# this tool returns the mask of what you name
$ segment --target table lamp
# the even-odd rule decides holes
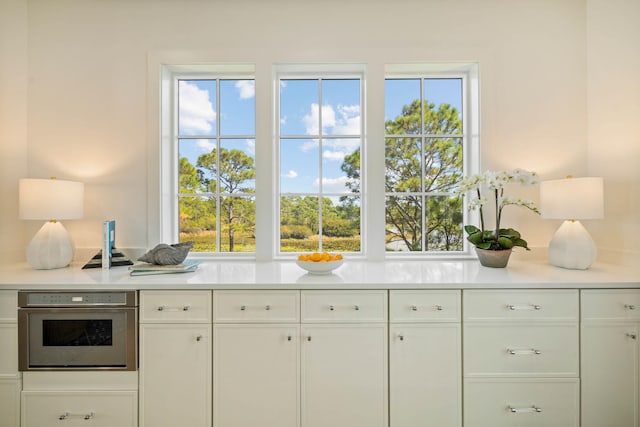
[[[28,263],[35,269],[52,269],[66,267],[73,259],[74,245],[68,232],[59,220],[81,219],[83,214],[84,184],[79,182],[54,179],[19,179],[19,218],[25,220],[47,220],[28,245],[26,253]]]
[[[595,243],[586,229],[578,220],[599,219],[604,218],[603,185],[603,179],[598,177],[589,177],[575,178],[569,177],[565,179],[542,181],[540,188],[540,204],[542,217],[549,219],[561,219],[565,220],[555,233],[549,244],[548,253],[549,262],[553,265],[564,268],[573,269],[588,269],[596,258],[597,251]]]

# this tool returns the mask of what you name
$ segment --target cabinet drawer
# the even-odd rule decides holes
[[[355,323],[364,322],[386,322],[387,316],[387,304],[386,291],[379,291],[301,291],[301,315],[303,323],[351,322]]]
[[[389,312],[390,322],[460,322],[460,291],[454,290],[450,291],[426,290],[428,291],[416,290],[392,290],[389,295]]]
[[[471,290],[463,292],[464,317],[465,321],[488,320],[505,320],[509,321],[518,320],[569,321],[577,321],[579,310],[578,290]]]
[[[32,427],[78,425],[88,425],[96,427],[135,427],[137,423],[137,392],[127,391],[107,391],[103,392],[91,391],[38,391],[36,392],[22,392],[22,427]]]
[[[579,427],[579,383],[577,379],[556,380],[528,379],[517,380],[503,379],[479,380],[469,379],[465,381],[464,403],[464,427],[471,427]]]
[[[141,291],[140,296],[140,323],[211,323],[211,291]]]
[[[17,291],[0,291],[0,322],[17,322]]]
[[[582,315],[582,320],[640,320],[640,290],[583,290],[581,295]]]
[[[464,368],[465,376],[503,376],[578,377],[579,363],[579,332],[577,324],[509,325],[465,324],[464,329]]]
[[[213,291],[214,323],[249,323],[254,322],[265,323],[290,323],[299,321],[299,291],[272,291]]]

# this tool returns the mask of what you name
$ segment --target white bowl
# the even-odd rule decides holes
[[[332,271],[342,265],[344,260],[340,258],[340,260],[321,262],[306,261],[296,260],[297,265],[304,269],[309,273],[318,275],[327,274],[331,273]]]

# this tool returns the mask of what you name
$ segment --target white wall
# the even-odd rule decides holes
[[[587,5],[584,0],[450,0],[323,0],[256,0],[137,0],[10,0],[28,6],[28,144],[26,148],[29,176],[77,179],[86,182],[86,219],[66,224],[79,247],[99,247],[99,222],[110,217],[118,220],[118,244],[122,247],[146,247],[158,242],[148,242],[147,229],[147,161],[148,157],[147,108],[147,62],[149,55],[204,51],[208,57],[252,61],[251,55],[266,55],[292,61],[323,61],[342,60],[375,62],[396,61],[479,61],[481,74],[482,142],[483,169],[523,167],[537,171],[545,178],[587,174],[597,141],[588,146],[587,121]],[[545,246],[557,224],[539,219],[526,212],[511,211],[505,215],[509,225],[518,227],[533,246]],[[15,237],[1,237],[0,246],[15,245]],[[27,236],[37,229],[36,224],[28,224]],[[631,171],[623,179],[631,181]]]
[[[27,143],[27,77],[28,73],[27,60],[28,49],[27,40],[27,6],[25,0],[2,0],[0,4],[0,260],[14,262],[24,258],[23,225],[18,219],[17,197],[18,179],[26,175],[27,161],[26,149]]]
[[[605,221],[591,221],[587,224],[600,248],[613,252],[630,251],[637,261],[640,250],[640,140],[640,2],[636,0],[589,0],[587,20],[588,26],[588,148],[588,170],[591,175],[605,177]]]

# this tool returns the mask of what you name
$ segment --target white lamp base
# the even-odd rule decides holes
[[[548,252],[548,256],[550,264],[560,267],[570,269],[588,269],[595,260],[597,253],[596,245],[588,232],[579,221],[571,220],[566,220],[557,230],[549,244]]]
[[[26,253],[28,263],[35,269],[52,269],[67,267],[73,258],[74,248],[71,238],[68,232],[60,222],[54,221],[47,221],[36,234],[28,245]]]

